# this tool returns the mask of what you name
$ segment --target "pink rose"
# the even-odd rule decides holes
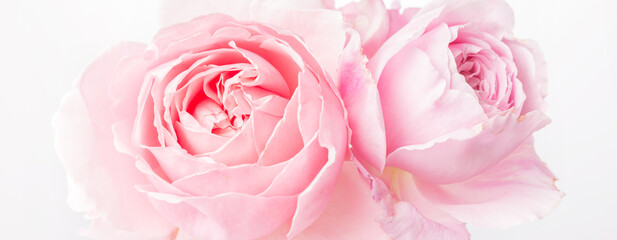
[[[357,131],[352,124],[352,132],[364,141],[366,156],[384,154],[382,160],[355,155],[367,169],[366,176],[371,180],[375,197],[390,214],[380,221],[384,229],[393,239],[468,239],[469,235],[463,223],[470,223],[485,227],[508,227],[546,215],[560,200],[563,195],[554,185],[555,177],[544,165],[534,152],[532,133],[548,124],[550,120],[545,114],[546,76],[545,65],[542,56],[534,43],[512,38],[513,14],[505,2],[498,0],[437,0],[420,9],[394,10],[381,9],[382,13],[372,13],[372,23],[379,22],[382,28],[391,30],[378,33],[359,30],[364,39],[377,39],[364,42],[366,48],[374,48],[374,42],[381,42],[374,55],[370,56],[367,67],[375,80],[379,95],[379,100],[372,100],[376,94],[361,93],[354,98],[367,102],[380,101],[383,114],[383,128],[377,126],[371,131]],[[341,93],[345,99],[346,88],[362,80],[360,74],[341,80]],[[350,115],[350,123],[364,124],[368,120]],[[385,144],[374,138],[382,128],[385,135]],[[366,0],[362,6],[378,5],[376,1]],[[359,14],[345,14],[353,22]]]
[[[338,11],[322,10],[321,1],[302,1],[306,6],[295,3],[254,2],[188,1],[167,7],[165,20],[174,24],[211,11],[232,14],[235,18],[218,14],[201,17],[163,29],[155,37],[152,44],[123,43],[111,49],[94,61],[86,70],[74,90],[67,94],[54,120],[57,151],[68,173],[70,190],[69,203],[74,210],[86,212],[93,221],[86,235],[101,239],[252,239],[263,237],[274,238],[383,239],[385,235],[375,220],[382,210],[371,198],[370,190],[361,178],[352,162],[343,163],[349,156],[349,134],[342,100],[335,86],[339,78],[339,61],[344,53],[360,57],[359,47],[343,49],[347,40],[342,16]]]

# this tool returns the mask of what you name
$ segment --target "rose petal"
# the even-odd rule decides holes
[[[336,180],[342,166],[344,160],[349,156],[348,148],[348,128],[345,121],[344,110],[342,101],[331,88],[331,82],[321,81],[321,94],[323,101],[321,114],[320,112],[318,140],[320,146],[327,149],[327,161],[324,166],[312,182],[298,197],[298,203],[296,211],[294,215],[291,227],[287,235],[291,239],[313,223],[325,209],[335,186]]]
[[[175,181],[183,177],[224,167],[224,165],[219,163],[214,162],[214,160],[204,157],[198,157],[191,155],[185,150],[178,147],[150,147],[146,149],[152,154],[156,161],[160,166],[162,170],[171,182]]]
[[[308,239],[372,239],[376,240],[383,239],[389,239],[377,221],[383,214],[383,209],[372,198],[370,187],[361,177],[357,170],[356,166],[351,162],[345,162],[340,173],[332,196],[325,210],[316,221],[294,238],[295,240]],[[263,239],[284,239],[290,224],[287,224]]]
[[[448,212],[461,221],[472,223],[484,227],[504,228],[513,226],[545,216],[559,203],[564,194],[557,189],[554,184],[556,178],[540,160],[533,148],[533,141],[526,141],[511,154],[501,161],[478,175],[462,182],[445,185],[437,185],[426,183],[416,179],[416,183],[419,193],[430,201],[433,208],[441,208]]]
[[[144,237],[165,237],[171,232],[173,227],[157,213],[147,201],[146,197],[135,190],[134,185],[147,183],[147,179],[134,167],[135,159],[131,156],[118,152],[115,148],[110,125],[106,131],[96,127],[91,120],[85,103],[79,92],[73,91],[65,96],[60,109],[54,118],[53,123],[56,133],[56,150],[69,176],[70,185],[80,190],[68,196],[74,197],[68,201],[73,203],[75,210],[84,211],[94,215],[120,231],[128,231]],[[96,70],[106,64],[97,65],[102,62],[95,62],[88,70]],[[114,60],[112,59],[101,58],[107,60]],[[105,74],[99,76],[104,78]]]
[[[374,177],[379,174],[372,175],[369,170],[359,166],[358,169],[368,181],[371,187],[374,201],[381,206],[384,216],[378,220],[384,231],[390,238],[399,240],[408,239],[428,240],[431,239],[443,239],[458,240],[469,239],[470,235],[466,229],[464,224],[451,217],[446,213],[436,211],[428,212],[431,215],[425,215],[427,212],[422,213],[413,205],[419,202],[410,202],[410,197],[404,193],[413,188],[413,181],[405,181],[409,178],[401,178],[400,170],[388,168],[379,176],[387,180],[387,184],[382,179]],[[412,175],[407,174],[402,177],[407,177]]]
[[[385,165],[386,145],[386,140],[384,123],[377,85],[370,73],[365,67],[366,59],[361,52],[359,37],[357,33],[352,32],[341,61],[342,61],[339,91],[344,102],[348,114],[349,124],[352,131],[351,142],[353,152],[356,158],[360,159],[377,168],[381,171]]]
[[[345,25],[342,14],[337,11],[314,9],[308,9],[296,8],[292,6],[284,7],[277,7],[269,5],[267,2],[259,2],[251,7],[251,20],[266,23],[291,32],[301,37],[304,43],[308,48],[310,52],[328,74],[330,76],[337,76],[337,72],[340,56],[346,40],[345,31]],[[310,24],[305,23],[310,22]]]
[[[192,175],[188,175],[178,180],[174,181],[172,185],[185,192],[195,196],[202,196],[209,197],[226,193],[242,193],[254,195],[261,193],[268,188],[274,179],[286,165],[285,163],[269,166],[245,165],[215,169],[208,171]]]
[[[458,130],[470,128],[486,120],[484,112],[478,103],[477,97],[468,86],[460,86],[461,76],[451,75],[449,71],[443,68],[451,63],[447,46],[448,41],[451,37],[450,29],[443,27],[434,30],[418,39],[418,41],[405,47],[391,59],[380,78],[378,85],[381,99],[385,122],[388,153],[392,152],[398,148],[407,145],[424,144],[444,135],[449,134]],[[438,51],[439,46],[443,47],[443,51]],[[432,44],[437,46],[424,46]]]
[[[140,189],[147,194],[154,205],[159,211],[182,229],[197,239],[253,239],[261,237],[273,231],[287,221],[295,208],[296,198],[292,196],[286,197],[269,197],[249,195],[237,193],[230,193],[209,197],[194,197],[190,198],[153,192],[151,188],[143,187]]]
[[[518,73],[516,77],[521,81],[526,97],[521,114],[525,114],[535,110],[545,112],[547,108],[547,102],[544,100],[547,94],[547,76],[546,63],[537,43],[527,40],[509,40],[505,39],[504,41],[509,47],[511,49]]]
[[[285,161],[295,156],[304,147],[302,136],[299,131],[298,118],[298,108],[299,90],[296,90],[286,107],[282,119],[278,122],[259,157],[258,164],[263,165],[271,165]]]
[[[371,72],[375,80],[379,81],[386,65],[395,54],[396,54],[409,43],[421,36],[431,22],[441,14],[442,8],[437,8],[430,11],[426,10],[421,14],[415,14],[413,18],[404,26],[385,41],[372,58],[370,58],[367,67]]]
[[[521,118],[516,114],[508,113],[503,116],[496,116],[484,125],[482,132],[468,139],[463,140],[451,139],[428,146],[412,146],[402,147],[389,154],[387,158],[387,166],[392,166],[404,169],[425,182],[446,184],[458,182],[474,176],[495,164],[513,151],[535,131],[550,123],[550,119],[542,113],[534,111]],[[495,147],[496,142],[500,147]]]

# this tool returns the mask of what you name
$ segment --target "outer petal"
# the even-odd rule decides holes
[[[306,239],[370,239],[374,240],[389,239],[377,221],[384,213],[380,205],[372,199],[370,187],[361,177],[357,170],[356,165],[351,162],[345,162],[340,173],[331,199],[326,208],[319,218],[309,227],[293,239],[299,240]],[[284,239],[288,226],[285,226],[280,228],[274,233],[263,239]]]
[[[296,196],[269,197],[249,195],[237,193],[229,193],[208,197],[185,197],[172,194],[159,193],[151,186],[140,186],[140,190],[147,194],[154,206],[165,216],[189,234],[197,239],[253,239],[261,237],[275,230],[287,221],[295,210]]]
[[[98,227],[115,228],[120,231],[133,232],[134,236],[140,236],[146,238],[163,238],[173,232],[173,227],[154,210],[144,195],[134,189],[134,185],[147,183],[146,179],[134,166],[135,159],[116,150],[113,144],[114,140],[111,134],[111,125],[107,131],[97,129],[90,119],[87,109],[94,110],[86,107],[81,96],[76,90],[65,96],[61,108],[54,118],[53,124],[56,131],[56,150],[66,169],[72,189],[76,189],[79,191],[70,193],[72,208],[78,211],[85,211],[96,219],[89,233],[102,232]],[[107,238],[112,236],[95,235],[94,237]]]
[[[381,171],[385,165],[386,147],[386,140],[384,123],[377,85],[371,74],[365,67],[366,59],[362,54],[359,40],[359,35],[352,31],[342,58],[339,91],[344,102],[348,115],[349,124],[352,131],[351,142],[353,152],[356,158],[377,168]]]
[[[427,217],[418,211],[416,207],[408,201],[403,191],[408,189],[406,185],[400,184],[399,179],[393,177],[391,169],[386,170],[380,177],[388,178],[388,185],[381,178],[376,178],[379,174],[372,175],[364,168],[359,166],[360,172],[368,179],[372,189],[373,198],[382,208],[386,214],[379,221],[383,229],[390,238],[398,240],[409,239],[425,240],[434,239],[458,240],[469,239],[469,234],[466,229],[465,225],[446,214],[441,213],[436,221]]]
[[[540,160],[533,148],[533,141],[526,141],[515,151],[497,164],[478,175],[463,182],[446,185],[436,185],[422,182],[416,178],[416,185],[420,194],[431,202],[434,208],[440,208],[446,211],[459,220],[485,227],[497,227],[502,228],[509,227],[547,215],[560,201],[563,195],[554,185],[556,178]]]
[[[518,72],[517,78],[521,81],[526,97],[521,114],[525,114],[531,111],[537,110],[545,112],[547,108],[547,104],[544,99],[547,94],[547,74],[546,63],[538,45],[534,42],[529,40],[504,40],[511,50],[513,55],[513,59],[517,68]]]
[[[404,169],[423,181],[442,184],[458,182],[474,176],[493,165],[508,155],[535,131],[550,123],[550,119],[542,113],[536,111],[521,117],[511,113],[504,116],[497,116],[484,125],[481,133],[465,140],[451,139],[428,146],[409,146],[400,148],[388,155],[387,165]]]

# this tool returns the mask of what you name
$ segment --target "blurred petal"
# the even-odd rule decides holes
[[[54,117],[53,124],[56,131],[56,150],[68,174],[71,188],[79,191],[68,194],[73,198],[68,200],[75,205],[75,210],[88,212],[88,214],[104,222],[106,226],[116,228],[121,231],[134,232],[136,236],[151,237],[151,238],[167,236],[174,228],[156,212],[148,202],[145,196],[134,189],[135,185],[147,183],[147,179],[134,167],[136,159],[131,156],[118,152],[114,145],[111,126],[108,126],[107,130],[96,128],[92,122],[83,99],[77,90],[66,95],[58,112]],[[94,223],[92,232],[96,232],[98,224]]]
[[[406,8],[402,10],[398,9],[390,9],[388,10],[389,20],[389,27],[390,27],[388,36],[392,36],[394,34],[402,28],[408,23],[409,23],[412,18],[420,9],[421,8]]]

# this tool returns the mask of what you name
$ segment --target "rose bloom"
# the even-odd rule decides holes
[[[326,9],[319,1],[286,2],[266,1],[239,1],[232,4],[226,1],[168,1],[163,13],[165,23],[179,23],[159,31],[151,44],[123,43],[112,48],[92,62],[77,83],[76,89],[67,94],[54,120],[57,151],[67,171],[69,186],[69,204],[74,210],[86,212],[92,223],[85,235],[100,239],[283,239],[383,239],[387,237],[376,220],[383,210],[372,198],[370,189],[349,159],[350,134],[342,99],[336,88],[342,73],[339,69],[341,58],[360,59],[359,41],[355,47],[346,42],[351,35],[345,31],[342,13]],[[217,14],[190,19],[211,12],[227,13],[233,16]]]
[[[362,96],[355,96],[367,102],[380,102],[383,113],[383,128],[375,127],[372,132],[352,131],[362,139],[365,152],[386,153],[382,159],[357,156],[358,161],[368,168],[364,173],[372,182],[374,197],[388,211],[388,216],[379,220],[385,231],[393,239],[469,239],[464,223],[471,223],[483,227],[508,227],[547,215],[564,196],[554,185],[555,177],[540,160],[534,151],[532,133],[547,125],[551,121],[545,114],[546,76],[545,61],[534,42],[515,39],[512,35],[513,13],[509,6],[501,0],[446,0],[434,1],[421,9],[386,8],[380,0],[366,0],[342,8],[348,21],[361,33],[365,49],[375,49],[373,53],[367,52],[369,59],[367,65],[379,95],[378,100],[368,91]],[[359,77],[342,79],[341,95],[357,85]],[[362,122],[363,118],[351,118],[349,123]],[[375,137],[380,129],[385,133],[384,138]]]

